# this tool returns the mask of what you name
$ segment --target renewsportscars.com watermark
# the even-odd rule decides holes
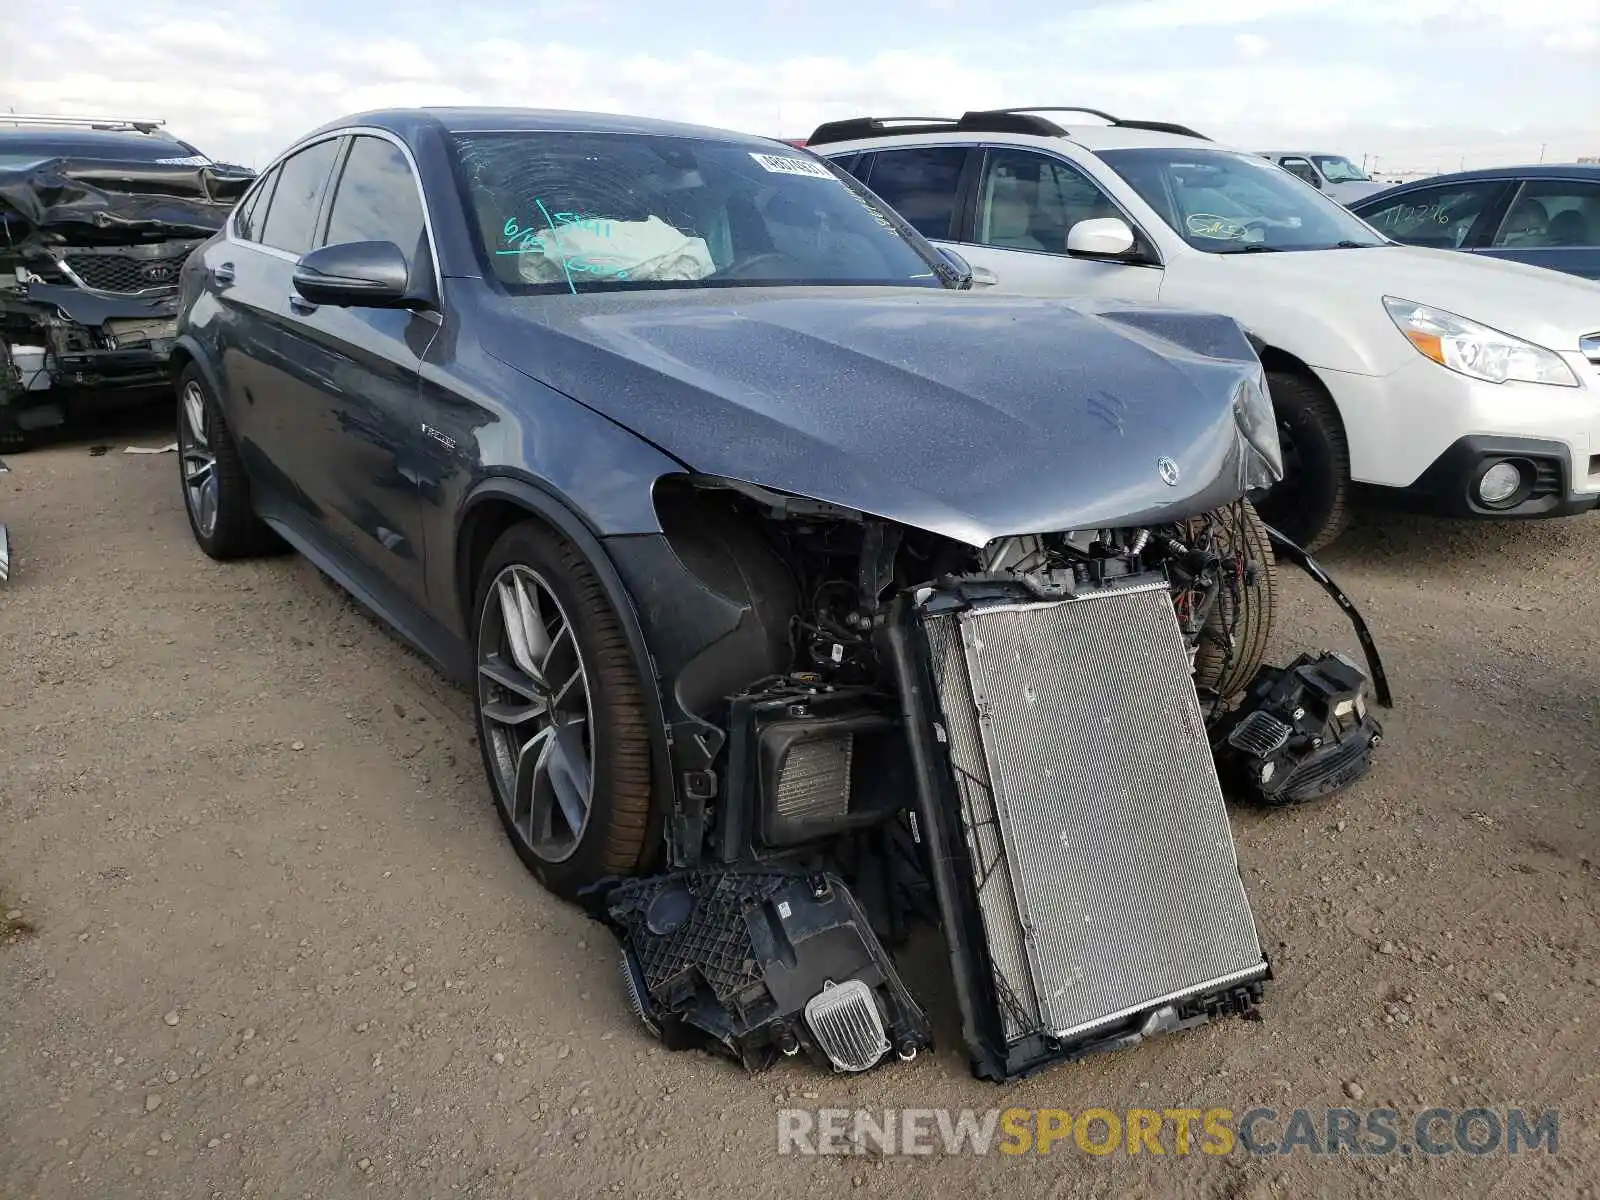
[[[1552,1109],[1533,1114],[1521,1108],[1428,1108],[1406,1118],[1393,1109],[1252,1108],[1237,1114],[1230,1108],[1091,1108],[1075,1112],[1063,1109],[1014,1107],[1005,1109],[778,1109],[777,1146],[780,1155],[1029,1155],[1062,1152],[1096,1155],[1226,1155],[1240,1152],[1255,1156],[1350,1154],[1354,1156],[1557,1153],[1560,1114]]]

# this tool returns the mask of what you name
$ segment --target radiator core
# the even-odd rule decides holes
[[[1242,879],[1185,644],[1164,583],[1069,600],[994,604],[923,617],[942,718],[941,731],[962,806],[961,818],[1009,1041],[1034,1033],[1077,1039],[1142,1011],[1265,976],[1267,969]]]

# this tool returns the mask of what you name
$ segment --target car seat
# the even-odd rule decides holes
[[[1046,250],[1045,245],[1028,232],[1033,218],[1037,185],[1006,174],[995,173],[989,180],[990,191],[982,237],[983,244],[1004,248]]]
[[[1549,246],[1587,246],[1592,244],[1588,221],[1578,209],[1567,209],[1557,214],[1549,220],[1544,243]]]
[[[1509,246],[1524,246],[1532,244],[1546,244],[1549,222],[1548,211],[1539,199],[1529,197],[1519,201],[1507,218],[1498,244]]]

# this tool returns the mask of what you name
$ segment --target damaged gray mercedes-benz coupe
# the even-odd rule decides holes
[[[1349,600],[1303,553],[1261,524],[1248,499],[1282,474],[1260,359],[1232,319],[1148,306],[988,296],[871,193],[807,152],[764,139],[654,121],[514,109],[368,112],[316,130],[285,152],[184,269],[176,357],[182,495],[198,545],[217,559],[294,546],[472,690],[487,781],[513,847],[539,880],[610,926],[621,943],[622,979],[644,1024],[673,1047],[704,1047],[756,1067],[796,1053],[851,1072],[929,1047],[932,1025],[894,959],[918,924],[942,930],[972,1070],[998,1080],[1227,1014],[1253,1015],[1270,973],[1238,866],[1223,795],[1287,805],[1360,779],[1382,732],[1369,706],[1390,702],[1374,645]],[[1304,566],[1352,616],[1369,669],[1327,651],[1266,665],[1281,558]]]
[[[159,120],[0,114],[0,446],[18,448],[42,432],[66,425],[81,410],[99,410],[160,395],[169,389],[168,357],[174,336],[178,276],[187,254],[218,229],[254,175],[250,169],[218,163],[164,131]]]

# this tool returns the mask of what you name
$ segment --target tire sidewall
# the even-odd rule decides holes
[[[561,557],[561,547],[554,537],[525,523],[506,531],[491,549],[479,574],[472,616],[472,645],[474,657],[473,704],[477,738],[487,780],[499,817],[518,856],[546,888],[569,899],[590,882],[611,872],[605,859],[616,794],[617,698],[604,670],[599,669],[598,634],[594,612],[580,601],[575,583]],[[585,669],[591,705],[591,807],[585,828],[573,853],[557,864],[538,857],[513,825],[506,797],[501,791],[489,729],[482,711],[482,693],[475,666],[483,660],[484,611],[491,599],[493,582],[507,566],[524,565],[538,574],[550,588],[565,613]]]
[[[1279,426],[1293,441],[1298,459],[1291,487],[1286,489],[1287,478],[1254,503],[1262,518],[1300,545],[1312,548],[1323,543],[1340,512],[1347,484],[1344,448],[1334,440],[1339,434],[1328,427],[1329,414],[1317,412],[1315,398],[1306,394],[1307,383],[1279,376],[1270,381],[1271,399]]]
[[[223,556],[222,535],[231,506],[235,501],[216,461],[216,440],[227,435],[220,419],[220,408],[203,375],[195,365],[190,364],[179,374],[175,396],[179,426],[179,450],[177,461],[181,501],[195,541],[208,556],[219,558]],[[207,427],[206,434],[209,448],[213,456],[213,470],[217,492],[217,515],[210,534],[203,533],[189,498],[182,441],[188,421],[183,396],[191,384],[198,388],[202,397]]]

